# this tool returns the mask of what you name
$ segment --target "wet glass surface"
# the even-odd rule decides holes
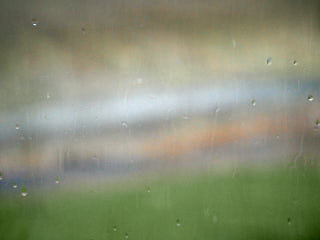
[[[320,178],[319,171],[320,149],[320,81],[319,58],[320,54],[319,13],[320,5],[318,1],[193,1],[99,1],[33,1],[0,1],[0,12],[0,239],[240,239],[316,239],[320,237]]]

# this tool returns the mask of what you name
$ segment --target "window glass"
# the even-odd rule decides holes
[[[233,0],[175,0],[171,1],[143,0],[67,0],[63,1],[35,0],[1,0],[0,8],[0,239],[58,239],[96,240],[110,239],[320,239],[320,178],[319,171],[320,149],[320,81],[319,58],[320,54],[319,1]]]

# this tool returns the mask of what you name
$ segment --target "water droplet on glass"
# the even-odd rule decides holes
[[[148,187],[147,190],[148,193],[152,192],[151,191],[150,187]]]
[[[36,27],[37,25],[38,27],[38,22],[36,18],[32,18],[32,26]]]
[[[273,58],[269,57],[267,59],[267,65],[271,65],[272,63],[272,59]]]
[[[125,239],[128,239],[129,237],[127,232],[125,235]]]
[[[51,96],[50,93],[47,93],[46,95],[47,99],[50,99]]]
[[[117,231],[117,227],[115,225],[113,228],[114,233],[115,232]]]
[[[155,100],[157,97],[154,95],[149,95],[149,97],[150,99]]]
[[[210,210],[211,209],[208,208],[204,209],[204,216],[208,217],[209,215],[210,217]]]
[[[320,127],[320,120],[318,118],[315,123],[315,127],[318,128]]]
[[[55,179],[55,183],[58,184],[60,183],[59,178],[57,176]]]
[[[21,194],[24,198],[25,197],[28,195],[26,188],[27,187],[22,186],[21,189]]]
[[[0,181],[4,179],[3,178],[1,171],[0,174]]]
[[[121,124],[124,128],[128,128],[128,123],[126,121],[122,121]]]
[[[139,83],[139,85],[143,83],[143,79],[142,78],[138,78],[136,81],[138,85]]]
[[[294,60],[293,63],[294,66],[297,66],[298,64],[297,60]]]
[[[15,189],[18,187],[16,182],[14,182],[12,187]]]
[[[315,99],[314,98],[310,93],[307,98],[309,102],[311,102]]]
[[[288,218],[287,221],[288,225],[291,225],[291,218]]]
[[[216,215],[213,215],[212,220],[214,223],[217,222],[218,219]]]
[[[276,139],[279,139],[281,137],[278,135],[276,135]]]
[[[216,113],[220,112],[220,108],[218,106],[215,111]]]
[[[85,35],[86,33],[86,29],[82,27],[81,30],[82,34]]]
[[[20,127],[17,123],[15,128],[17,129],[15,130],[18,130],[20,129]]]
[[[255,99],[251,99],[253,100],[251,102],[252,106],[256,106],[256,102]]]
[[[25,197],[29,194],[27,192],[23,192],[20,194],[24,197]]]
[[[236,42],[233,38],[232,43],[234,49],[236,46]]]
[[[179,227],[181,226],[180,220],[178,218],[176,221],[176,226]]]

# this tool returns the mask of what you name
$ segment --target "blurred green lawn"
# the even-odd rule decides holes
[[[67,190],[60,183],[61,189],[52,191],[40,191],[25,198],[18,195],[8,197],[0,196],[0,239],[39,239],[76,240],[125,239],[126,232],[129,239],[247,239],[320,239],[320,177],[318,169],[285,169],[273,170],[239,170],[235,175],[231,172],[218,173],[212,172],[207,172],[194,176],[180,174],[174,177],[163,177],[156,180],[141,181],[136,184],[121,184],[111,187],[99,183],[96,187]],[[181,225],[177,227],[177,218]],[[113,230],[116,225],[117,231]]]

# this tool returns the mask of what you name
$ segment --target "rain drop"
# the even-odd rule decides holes
[[[20,129],[20,127],[17,123],[15,129],[18,130]]]
[[[26,188],[27,187],[22,186],[21,189],[21,194],[24,198],[25,197],[28,195]]]
[[[207,208],[205,209],[204,210],[204,216],[208,217],[210,214],[210,210],[211,209]]]
[[[16,182],[14,182],[12,187],[15,189],[18,187]]]
[[[212,220],[214,223],[217,222],[218,219],[216,215],[215,214],[212,218]]]
[[[0,181],[4,179],[3,178],[1,171],[0,174]]]
[[[233,38],[232,42],[233,48],[236,48],[236,42]]]
[[[115,232],[117,231],[117,227],[115,225],[113,228],[114,233]]]
[[[51,96],[49,92],[47,92],[46,97],[48,99],[50,99]]]
[[[85,35],[86,33],[86,29],[82,27],[81,30],[82,34]]]
[[[315,99],[314,98],[310,93],[307,98],[309,102],[311,102]]]
[[[272,63],[272,59],[273,58],[269,57],[267,59],[267,65],[271,65]]]
[[[32,18],[32,26],[36,27],[37,25],[38,27],[38,22],[36,18]]]
[[[315,123],[315,127],[318,128],[320,127],[320,120],[318,118]]]
[[[55,179],[55,183],[58,184],[60,183],[59,178],[57,176]]]
[[[126,121],[122,121],[121,124],[124,128],[128,128],[128,123]]]
[[[288,225],[291,225],[291,218],[288,218],[287,221]]]
[[[294,60],[293,63],[294,66],[297,66],[298,64],[297,60]]]
[[[129,237],[127,232],[125,235],[125,239],[128,239]]]
[[[139,85],[143,83],[143,79],[142,78],[138,78],[136,81],[137,84]]]
[[[176,226],[179,227],[181,226],[180,220],[178,218],[176,221]]]
[[[255,99],[251,99],[253,100],[251,102],[252,106],[256,106],[256,102]]]
[[[153,95],[149,95],[149,99],[155,100],[157,97]]]
[[[152,192],[151,191],[150,187],[148,187],[147,190],[148,193]]]

